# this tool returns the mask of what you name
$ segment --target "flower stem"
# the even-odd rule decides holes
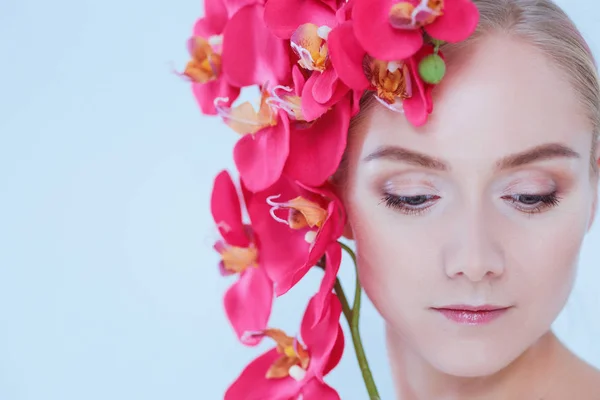
[[[371,400],[381,400],[371,372],[362,343],[359,330],[359,320],[361,301],[362,289],[360,285],[358,274],[356,258],[354,251],[343,243],[339,242],[341,246],[351,257],[355,266],[356,274],[356,281],[354,301],[352,309],[350,309],[349,304],[342,287],[340,281],[336,278],[334,289],[342,305],[344,315],[349,325],[358,363],[366,386],[367,391]]]
[[[336,278],[334,289],[338,298],[339,298],[342,306],[343,313],[345,317],[349,324],[351,324],[350,323],[352,319],[352,310],[349,305],[348,301],[346,297],[340,282],[339,279]]]

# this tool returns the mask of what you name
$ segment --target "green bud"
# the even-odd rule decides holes
[[[442,79],[445,74],[446,68],[444,60],[440,56],[436,54],[432,54],[424,58],[420,63],[418,68],[419,74],[423,80],[427,83],[432,84],[438,84]]]

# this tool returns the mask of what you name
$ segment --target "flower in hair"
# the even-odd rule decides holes
[[[362,78],[362,86],[356,89],[365,89],[368,85],[362,73],[362,58],[364,54],[354,36],[352,31],[348,32],[345,23],[352,3],[343,3],[337,8],[331,8],[332,4],[317,0],[271,0],[266,3],[265,22],[274,33],[284,39],[289,40],[296,57],[296,63],[308,78],[302,88],[302,108],[308,121],[318,118],[344,97],[351,89],[339,74],[338,62],[344,75],[352,77],[349,81],[354,84]],[[292,13],[287,11],[291,9],[296,11]],[[329,41],[330,35],[334,41]]]
[[[370,59],[366,67],[369,78],[377,100],[386,107],[394,111],[400,111],[404,113],[408,121],[417,126],[423,125],[426,121],[433,108],[432,95],[433,86],[424,82],[418,68],[423,59],[434,54],[434,47],[425,44],[416,54],[401,62],[387,62],[375,59]]]
[[[345,149],[351,109],[350,104],[351,99],[347,96],[332,107],[331,111],[311,123],[306,122],[300,103],[301,99],[292,88],[280,85],[271,88],[268,84],[263,87],[260,103],[256,109],[249,101],[233,107],[223,106],[227,99],[216,99],[216,111],[232,129],[242,135],[234,149],[234,160],[242,180],[248,189],[255,192],[264,190],[276,182],[283,172],[307,186],[320,186],[336,171]],[[295,72],[293,76],[300,76],[295,87],[302,89],[301,75]]]
[[[263,85],[266,81],[275,84],[287,84],[291,78],[291,70],[289,64],[290,49],[285,41],[275,36],[266,26],[263,18],[265,5],[258,3],[243,7],[233,15],[223,31],[223,51],[222,55],[224,75],[231,84],[241,87],[255,85]]]
[[[277,329],[266,329],[254,334],[258,336],[270,338],[276,343],[276,347],[261,355],[247,366],[225,394],[225,400],[287,400],[301,398],[305,400],[339,400],[340,398],[336,391],[322,380],[339,362],[343,353],[344,337],[339,321],[342,310],[339,300],[333,293],[327,293],[325,308],[319,313],[315,296],[310,300],[301,323],[301,338],[294,338]]]
[[[341,240],[346,222],[346,211],[331,181],[342,161],[352,120],[368,95],[388,109],[402,114],[412,126],[423,126],[433,110],[432,91],[447,73],[441,44],[465,40],[477,27],[479,12],[471,0],[205,0],[205,16],[197,21],[188,44],[192,58],[182,75],[188,77],[203,114],[217,114],[239,137],[232,154],[239,177],[241,197],[230,175],[225,170],[215,178],[210,209],[221,236],[214,246],[220,257],[220,273],[238,277],[224,295],[225,312],[240,342],[251,347],[268,338],[277,345],[247,366],[225,394],[225,400],[339,400],[339,394],[324,382],[324,378],[339,362],[345,342],[339,323],[342,312],[348,324],[369,398],[380,398],[359,336],[359,319],[362,290],[357,279],[353,303],[351,307],[338,279],[343,249],[357,265],[355,252]],[[310,300],[301,323],[300,337],[289,336],[281,330],[270,328],[272,302],[292,289],[314,266],[324,271],[318,291]],[[236,101],[242,88],[255,87],[261,94],[256,104]],[[243,222],[242,208],[246,208],[250,223]]]
[[[215,3],[208,1],[206,5],[206,16],[198,20],[194,27],[192,37],[188,39],[188,48],[191,58],[182,74],[191,81],[194,95],[203,113],[210,115],[216,114],[214,99],[218,97],[228,98],[228,102],[233,102],[239,95],[241,89],[232,85],[223,77],[222,64],[222,32],[227,21],[226,10],[208,6]]]
[[[326,113],[310,124],[303,124],[293,123],[291,127],[289,152],[284,169],[284,173],[291,178],[305,185],[317,187],[325,183],[337,170],[346,148],[347,134],[351,117],[351,97],[347,95],[339,101]]]
[[[230,176],[226,171],[222,171],[215,179],[211,199],[211,212],[223,239],[215,243],[214,247],[221,256],[220,269],[222,276],[238,275],[238,279],[227,291],[224,297],[224,305],[227,316],[239,339],[246,345],[256,345],[261,337],[249,336],[245,333],[266,328],[271,312],[273,297],[273,284],[260,261],[259,245],[250,226],[242,223],[241,207],[238,195],[234,184]]]
[[[473,33],[478,23],[479,15],[477,7],[469,0],[355,0],[352,16],[355,24],[356,37],[367,52],[373,57],[387,61],[396,61],[408,58],[417,52],[423,44],[423,29],[430,37],[440,40],[453,43],[465,40]]]
[[[297,283],[323,256],[331,243],[335,243],[342,235],[346,219],[343,205],[330,186],[326,185],[316,188],[301,185],[298,181],[293,181],[285,175],[278,182],[267,190],[252,195],[247,202],[248,212],[253,222],[253,227],[261,242],[264,266],[268,274],[275,284],[275,292],[277,296],[283,295]]]
[[[282,173],[289,153],[290,121],[285,110],[272,107],[269,103],[270,97],[269,91],[265,87],[262,92],[260,102],[257,109],[248,101],[234,107],[228,107],[224,105],[228,99],[215,99],[216,111],[233,130],[242,135],[234,147],[234,160],[242,181],[250,191],[258,191],[266,189],[277,181]]]

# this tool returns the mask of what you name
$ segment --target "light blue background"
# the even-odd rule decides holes
[[[25,400],[218,399],[245,364],[270,344],[249,351],[237,344],[221,310],[221,295],[231,282],[217,275],[217,257],[210,247],[215,237],[208,205],[212,178],[222,168],[231,166],[231,149],[237,137],[217,120],[201,116],[187,84],[170,72],[173,67],[182,68],[187,60],[185,41],[202,9],[200,1],[0,0],[0,400]],[[586,242],[581,261],[581,272],[572,300],[555,325],[558,332],[577,353],[600,367],[599,344],[600,228],[598,224]],[[362,330],[367,350],[383,399],[393,398],[383,339],[382,323],[368,302],[363,309]],[[316,272],[277,304],[273,317],[278,326],[294,332],[309,294],[317,287],[319,276]],[[331,374],[329,380],[345,400],[364,399],[366,395],[350,345],[340,366]],[[600,54],[599,7],[597,1],[562,1],[589,40],[596,54]],[[342,275],[347,288],[351,287],[353,275],[347,259]]]

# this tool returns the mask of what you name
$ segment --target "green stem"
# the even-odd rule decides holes
[[[341,246],[351,257],[355,266],[356,276],[356,281],[354,301],[352,309],[350,309],[349,304],[342,287],[340,281],[336,278],[334,289],[342,305],[343,312],[349,325],[358,363],[366,386],[367,391],[371,400],[381,400],[371,372],[362,343],[359,330],[359,320],[361,301],[362,289],[360,285],[358,274],[356,258],[354,251],[343,243],[339,242]]]
[[[343,312],[344,315],[349,324],[351,324],[350,323],[352,319],[352,310],[349,305],[348,301],[346,297],[340,282],[336,277],[336,279],[334,287],[335,292],[341,303]]]

